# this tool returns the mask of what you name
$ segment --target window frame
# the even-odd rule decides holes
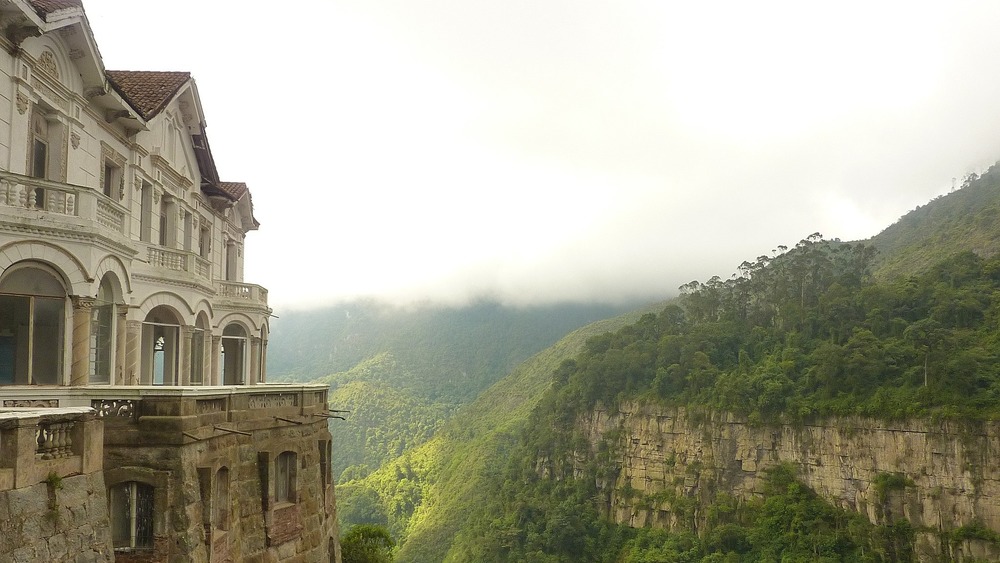
[[[139,481],[131,480],[117,483],[108,488],[109,520],[112,543],[115,552],[152,551],[155,547],[154,521],[155,517],[155,486]],[[127,515],[120,514],[119,499],[123,493]],[[121,537],[122,525],[127,529],[128,539]],[[127,518],[123,523],[122,518]]]
[[[285,451],[275,457],[275,504],[294,504],[298,502],[297,485],[297,452],[291,451]]]

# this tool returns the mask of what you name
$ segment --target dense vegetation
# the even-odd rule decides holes
[[[653,529],[635,529],[611,523],[597,511],[593,498],[599,496],[594,477],[559,481],[539,478],[534,472],[524,469],[521,459],[507,467],[506,480],[472,524],[464,529],[448,558],[453,561],[566,563],[587,561],[617,563],[734,563],[766,561],[801,562],[869,562],[910,561],[914,534],[905,519],[886,526],[872,526],[864,515],[834,507],[795,479],[794,470],[784,465],[767,471],[762,498],[744,502],[720,492],[709,505],[698,508],[707,515],[707,525],[696,534],[691,529],[673,532]],[[600,470],[593,463],[588,471]]]
[[[558,387],[545,402],[551,410],[568,416],[599,403],[611,405],[624,398],[638,398],[670,405],[700,406],[748,415],[752,422],[801,420],[819,416],[854,414],[895,418],[932,415],[978,419],[1000,416],[1000,365],[996,360],[1000,309],[1000,259],[985,260],[971,252],[957,254],[919,275],[888,282],[874,282],[869,275],[871,246],[824,242],[817,236],[803,241],[789,253],[742,264],[740,274],[728,280],[686,284],[683,300],[618,332],[594,338],[580,357],[561,366],[555,373]]]
[[[342,531],[360,523],[387,525],[400,544],[397,555],[398,561],[442,561],[451,546],[457,532],[477,508],[486,504],[491,491],[487,483],[494,480],[498,460],[505,459],[541,396],[551,383],[550,374],[561,362],[578,354],[589,337],[617,329],[638,319],[643,311],[636,312],[591,324],[567,335],[557,343],[529,359],[467,406],[463,407],[425,443],[406,452],[365,477],[354,475],[352,479],[339,481],[337,486],[338,510]]]
[[[338,451],[333,463],[334,475],[340,476],[337,482],[344,482],[363,477],[386,462],[399,456],[405,451],[428,440],[452,412],[444,406],[425,402],[394,388],[384,381],[392,377],[391,372],[401,368],[390,354],[381,354],[362,363],[347,372],[333,375],[321,380],[331,384],[330,403],[335,409],[350,411],[344,414],[345,420],[336,420],[329,426]]]

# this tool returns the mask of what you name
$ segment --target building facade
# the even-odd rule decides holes
[[[16,494],[48,483],[49,513],[79,515],[61,502],[55,480],[85,478],[103,482],[103,497],[86,501],[98,534],[89,541],[96,560],[143,561],[328,561],[337,559],[335,505],[329,472],[331,451],[325,386],[265,384],[269,309],[266,289],[243,280],[244,244],[247,233],[258,228],[247,184],[220,180],[206,133],[205,117],[194,79],[186,72],[106,70],[80,0],[0,0],[0,402],[0,494]],[[14,541],[8,548],[29,560],[61,560],[38,542]],[[46,518],[41,535],[62,534],[57,524],[76,518]],[[29,514],[0,513],[0,532]]]

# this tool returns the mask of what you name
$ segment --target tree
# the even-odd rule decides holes
[[[904,339],[912,343],[916,348],[924,353],[924,386],[926,387],[929,382],[929,364],[931,353],[937,348],[939,343],[944,339],[945,333],[940,324],[936,320],[929,318],[925,318],[912,323],[903,333]]]
[[[341,553],[343,563],[390,563],[394,560],[392,551],[395,544],[388,531],[383,526],[367,524],[353,526],[341,540]]]

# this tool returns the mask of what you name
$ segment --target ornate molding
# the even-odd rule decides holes
[[[91,401],[91,407],[95,409],[98,418],[111,417],[136,418],[137,412],[135,406],[136,401],[127,399],[95,399]]]
[[[28,408],[59,408],[59,399],[15,399],[11,400],[3,400],[3,407]]]
[[[80,135],[74,131],[70,136],[71,145],[74,150],[78,149],[81,139]]]
[[[53,54],[51,51],[45,50],[40,55],[37,62],[37,68],[43,72],[58,80],[59,78],[59,70]]]
[[[250,395],[248,398],[248,407],[252,410],[285,407],[298,407],[298,394],[266,394],[264,395]]]
[[[22,115],[25,114],[28,108],[30,101],[23,93],[19,92],[17,94],[16,104],[18,112]]]
[[[72,304],[74,310],[90,310],[95,305],[96,299],[92,297],[82,296],[71,296]]]

